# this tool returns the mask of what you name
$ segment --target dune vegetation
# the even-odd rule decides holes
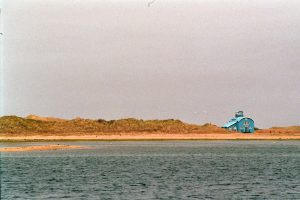
[[[290,126],[286,127],[274,127],[267,129],[261,129],[256,132],[256,133],[261,134],[267,134],[265,133],[272,134],[285,134],[292,135],[296,134],[299,135],[300,133],[300,126]]]
[[[78,118],[70,120],[67,120],[55,118],[48,118],[31,115],[25,118],[14,116],[6,116],[0,117],[0,133],[5,134],[12,134],[16,135],[21,134],[64,134],[106,134],[129,133],[170,133],[174,134],[195,133],[225,133],[228,131],[211,124],[197,125],[185,123],[179,120],[170,119],[164,120],[146,120],[130,118],[115,120],[109,120],[99,119],[95,120]]]

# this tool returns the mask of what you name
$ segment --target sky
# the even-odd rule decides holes
[[[93,0],[2,0],[1,5],[1,81],[1,115],[12,115],[25,116],[31,114],[60,117],[70,119],[77,117],[97,119],[115,119],[131,117],[145,119],[165,119],[174,118],[190,123],[201,124],[210,122],[221,126],[231,118],[237,110],[243,110],[246,116],[253,118],[258,128],[281,126],[300,125],[300,1],[296,0],[172,0],[157,0],[153,2],[145,0],[126,1],[108,0],[99,1]]]

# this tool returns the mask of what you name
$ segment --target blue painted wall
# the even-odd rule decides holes
[[[238,132],[249,133],[253,133],[255,131],[254,128],[254,121],[252,119],[248,118],[244,118],[242,119],[236,123],[237,129]]]

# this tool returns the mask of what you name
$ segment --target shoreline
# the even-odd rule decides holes
[[[0,142],[12,142],[47,141],[149,141],[158,140],[156,141],[165,140],[300,140],[300,134],[273,134],[275,135],[269,134],[260,134],[262,133],[254,134],[229,133],[227,134],[212,133],[202,134],[162,134],[164,133],[150,134],[143,133],[141,134],[123,134],[99,135],[101,134],[95,135],[92,134],[88,135],[75,135],[77,134],[69,135],[57,135],[53,136],[47,135],[38,135],[16,136],[0,136]]]
[[[50,151],[57,150],[74,149],[84,149],[88,147],[79,146],[67,145],[55,144],[57,145],[52,145],[34,146],[28,146],[10,147],[2,147],[0,148],[0,152],[21,152],[38,151],[47,151],[52,150]]]

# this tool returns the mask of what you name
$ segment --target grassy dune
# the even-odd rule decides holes
[[[0,117],[0,133],[9,135],[30,134],[49,134],[53,135],[58,134],[87,134],[105,134],[128,133],[170,133],[174,134],[195,133],[227,133],[227,131],[223,129],[211,124],[197,125],[185,123],[179,120],[170,119],[166,120],[144,120],[131,118],[107,121],[102,119],[95,120],[78,118],[70,120],[66,120],[55,118],[48,118],[31,115],[26,118],[15,116],[6,116]]]
[[[258,130],[256,133],[259,134],[269,134],[278,135],[282,134],[295,135],[299,135],[300,133],[300,126],[289,126],[287,127],[274,127],[267,129]]]

